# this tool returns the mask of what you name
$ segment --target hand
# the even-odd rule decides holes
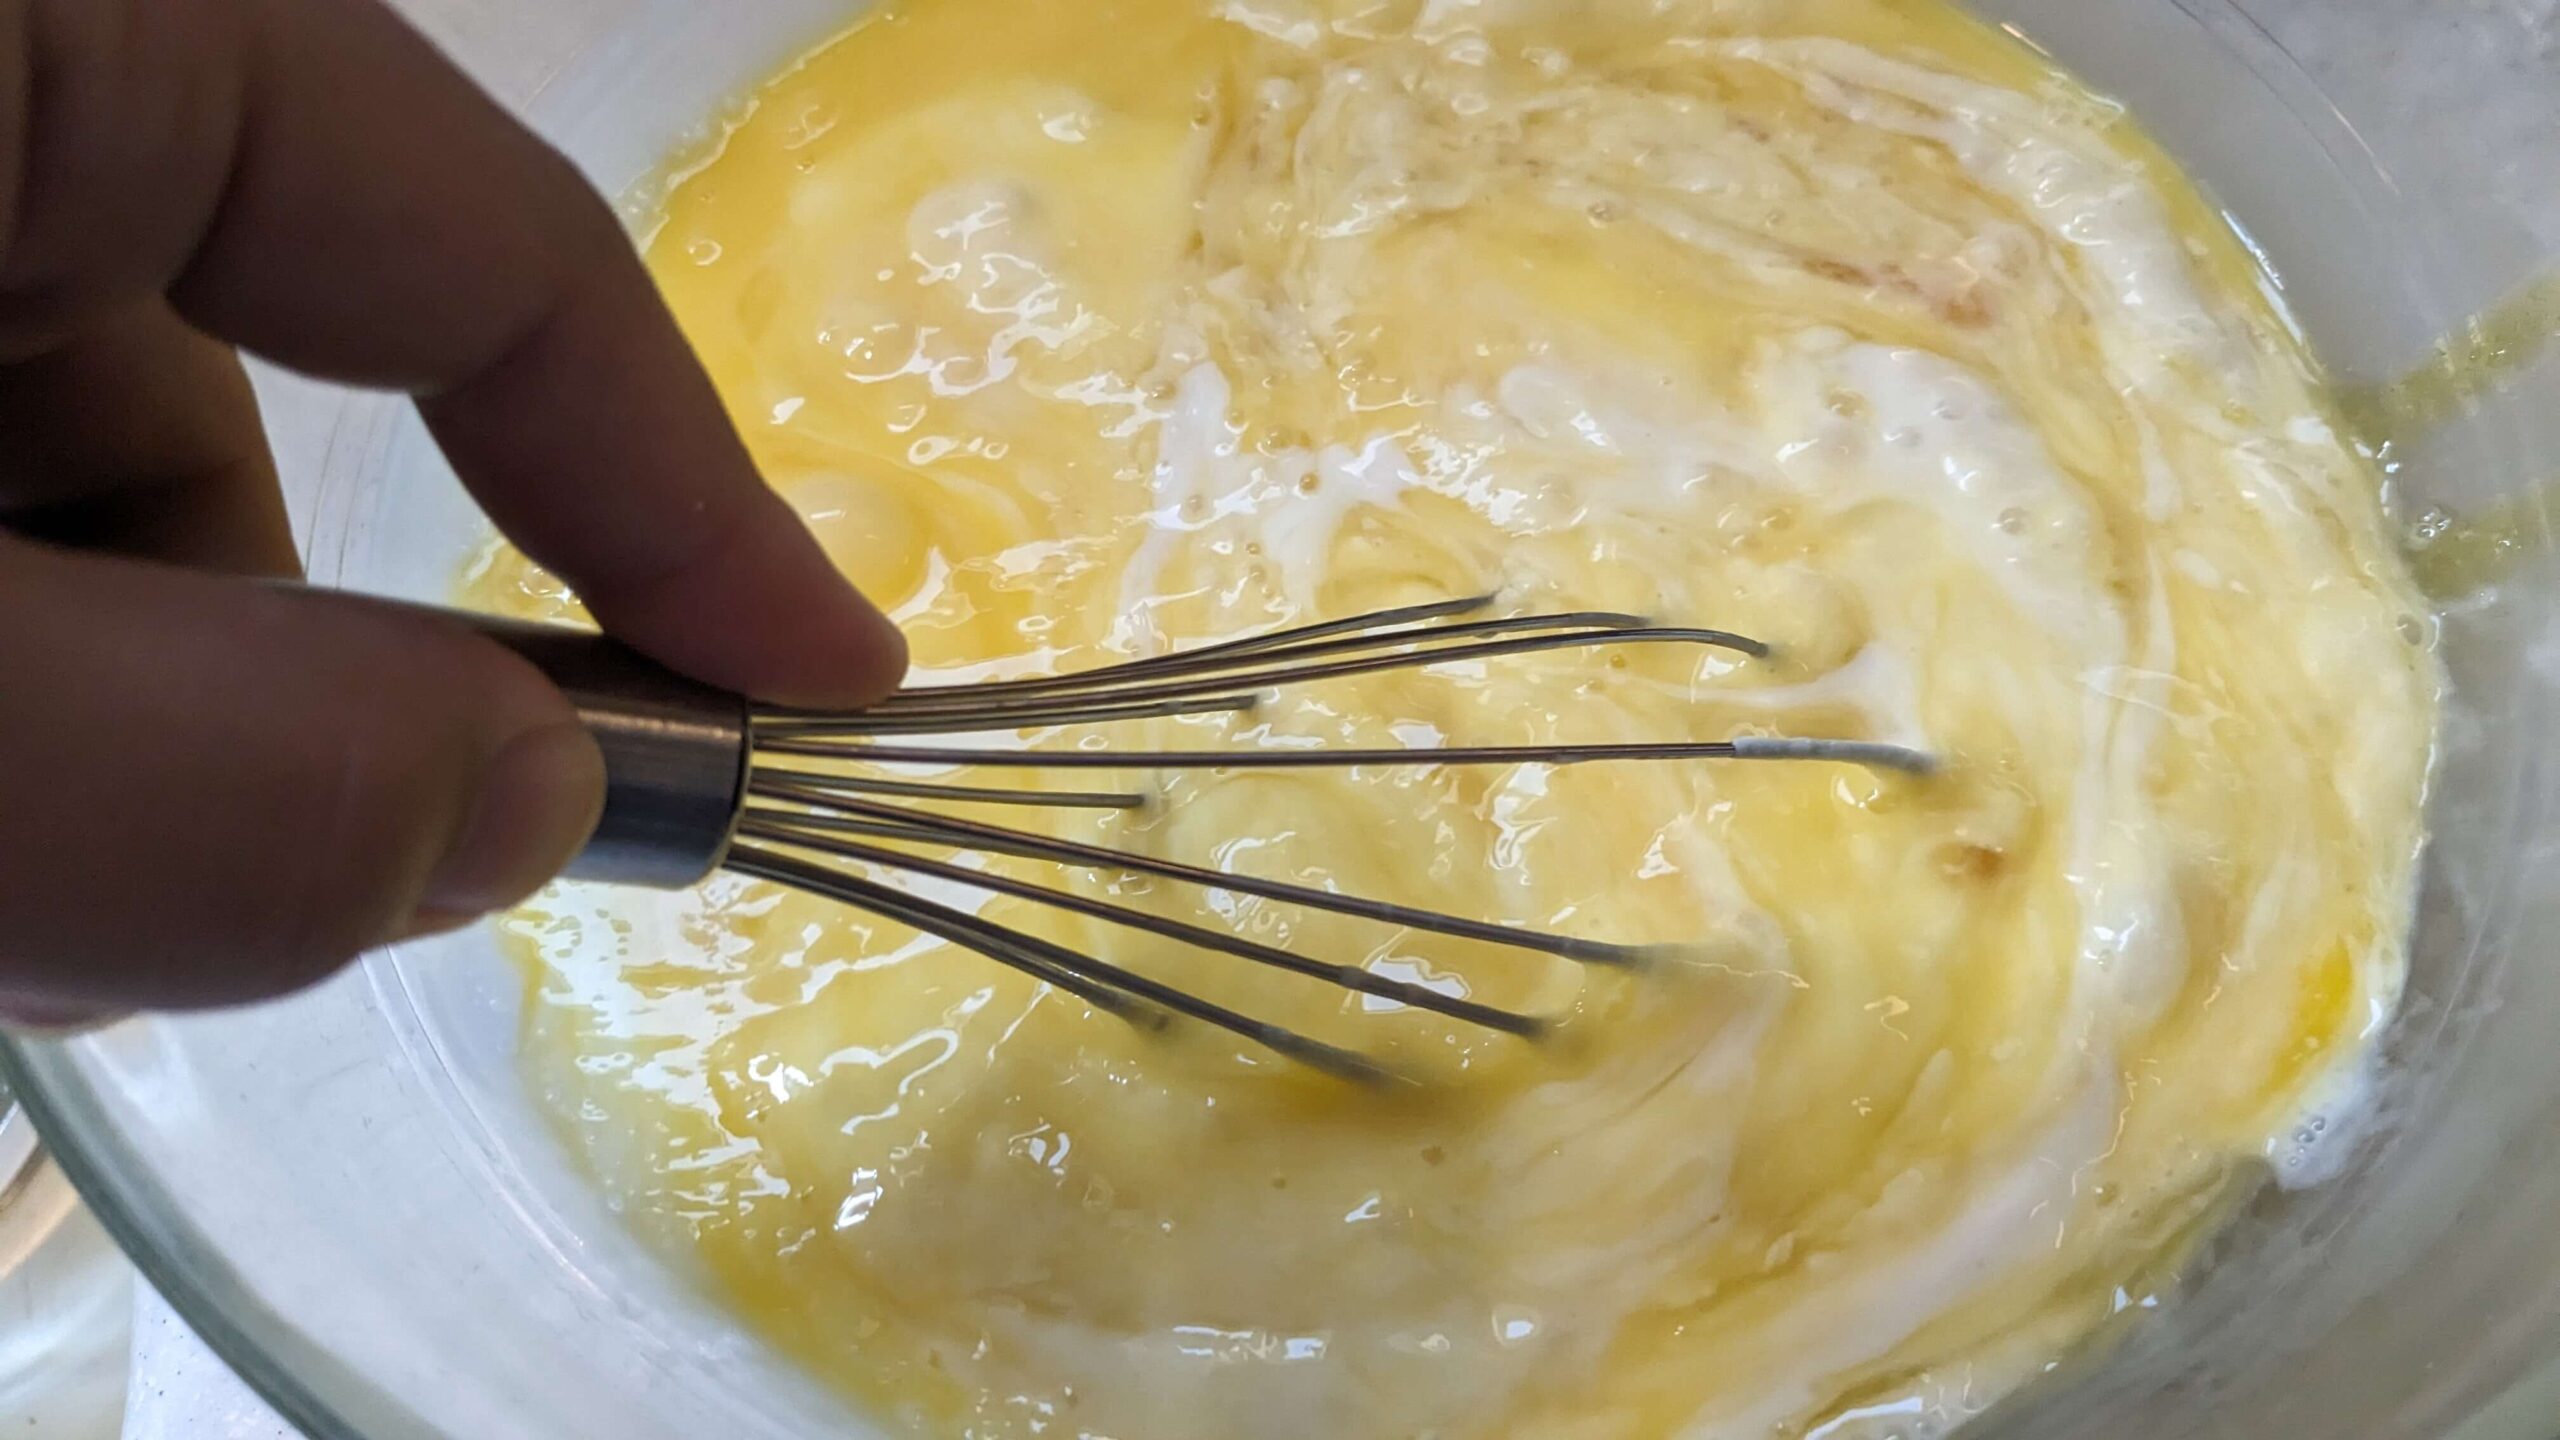
[[[0,0],[0,1018],[66,1025],[138,1007],[216,1006],[308,983],[375,942],[452,925],[523,899],[570,858],[594,825],[602,763],[563,700],[528,664],[456,627],[354,600],[258,583],[300,573],[253,400],[233,347],[334,380],[407,391],[473,495],[525,551],[562,574],[617,636],[696,677],[783,702],[852,705],[877,697],[904,667],[898,635],[839,575],[758,475],[610,212],[573,172],[370,0]]]

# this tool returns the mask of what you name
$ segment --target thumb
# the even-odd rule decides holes
[[[562,696],[526,662],[451,621],[358,600],[60,551],[0,536],[0,1012],[39,1017],[137,1008],[210,1006],[278,994],[320,977],[373,943],[452,924],[523,899],[566,863],[593,830],[603,798],[603,759]]]

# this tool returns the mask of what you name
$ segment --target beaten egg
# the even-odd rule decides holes
[[[2437,682],[2368,460],[2341,432],[2316,365],[2235,230],[2124,112],[2009,36],[1929,0],[893,0],[750,95],[650,202],[649,259],[767,475],[913,641],[918,685],[1055,673],[1290,625],[1481,593],[1507,612],[1609,609],[1762,637],[1772,657],[1663,645],[1514,656],[1289,687],[1249,712],[979,737],[1014,748],[1413,747],[1815,735],[1906,743],[1941,758],[1926,778],[1822,764],[1673,763],[1125,773],[1144,810],[999,817],[1154,856],[1656,949],[1636,972],[1408,932],[1217,890],[967,853],[958,858],[1559,1021],[1537,1044],[948,883],[928,893],[1385,1061],[1422,1082],[1402,1092],[1348,1085],[1217,1034],[1151,1035],[969,952],[839,905],[731,878],[680,898],[559,890],[507,924],[528,969],[525,1069],[565,1136],[637,1231],[893,1432],[1205,1440],[1886,1436],[1941,1434],[2145,1305],[2236,1195],[2320,1178],[2400,985]],[[525,616],[571,615],[575,599],[513,552],[493,547],[465,581],[468,599]]]

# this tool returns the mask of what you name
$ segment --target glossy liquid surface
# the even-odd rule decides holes
[[[1619,608],[1768,638],[1775,661],[1653,647],[1308,686],[1246,716],[1111,727],[1127,746],[1487,744],[1799,733],[1898,739],[1947,757],[1925,782],[1811,765],[1129,775],[1158,799],[1143,815],[1056,820],[1077,838],[1569,933],[1682,946],[1683,961],[1634,977],[1165,885],[967,857],[1565,1021],[1539,1048],[998,899],[983,911],[1431,1077],[1421,1094],[1381,1099],[1213,1038],[1153,1039],[983,960],[829,904],[735,881],[680,899],[567,892],[511,923],[532,969],[527,1070],[630,1221],[896,1429],[987,1437],[1848,1437],[1942,1433],[2146,1299],[2216,1209],[2270,1172],[2311,1181],[2398,983],[2436,681],[2374,484],[2244,248],[2126,117],[2011,40],[1940,4],[1857,0],[1361,4],[1346,0],[944,0],[891,7],[770,82],[668,190],[651,260],[769,475],[914,639],[921,683],[1067,670],[1251,629],[1497,589],[1509,608]],[[571,602],[516,555],[496,551],[467,586],[479,604],[552,615]]]

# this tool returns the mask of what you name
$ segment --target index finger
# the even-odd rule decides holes
[[[395,17],[369,0],[23,0],[46,84],[26,83],[18,212],[0,233],[0,306],[162,286],[193,324],[287,366],[342,380],[409,390],[465,484],[512,539],[571,583],[609,630],[676,667],[718,684],[794,704],[856,704],[877,696],[903,669],[903,646],[892,627],[840,577],[788,507],[766,487],[613,214],[563,159],[514,122]]]

